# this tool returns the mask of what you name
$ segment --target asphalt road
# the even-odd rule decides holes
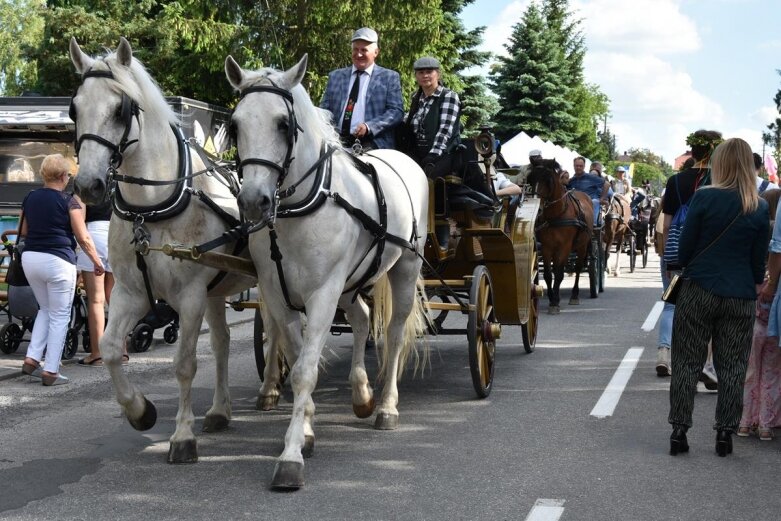
[[[325,364],[315,396],[317,439],[314,458],[306,460],[306,488],[294,493],[275,493],[268,488],[276,457],[281,451],[291,406],[289,386],[277,412],[260,413],[254,407],[259,382],[254,366],[251,323],[234,327],[230,371],[234,419],[226,433],[198,434],[200,462],[192,465],[167,465],[165,458],[176,415],[178,391],[171,366],[174,348],[157,343],[150,352],[135,355],[128,370],[158,407],[158,424],[146,433],[135,432],[121,416],[105,369],[67,367],[70,385],[49,389],[24,376],[0,383],[0,519],[135,519],[412,520],[767,520],[781,518],[779,441],[735,438],[735,453],[725,459],[715,456],[712,425],[716,395],[701,388],[696,399],[695,424],[689,434],[691,453],[673,458],[667,454],[670,428],[667,422],[669,380],[654,375],[657,331],[645,332],[640,328],[661,293],[655,257],[646,269],[607,280],[607,291],[597,299],[584,298],[580,306],[566,306],[567,290],[561,315],[548,316],[543,302],[537,351],[524,354],[519,327],[505,327],[498,350],[494,389],[489,399],[477,400],[470,382],[465,337],[429,337],[432,366],[423,378],[405,378],[400,385],[401,428],[393,432],[374,431],[372,419],[360,420],[352,415],[348,382],[351,336],[329,337],[325,353]],[[199,341],[199,369],[193,392],[198,428],[211,402],[213,365],[206,334]],[[629,380],[611,414],[601,419],[590,414],[631,348],[643,349],[635,369],[617,371]],[[367,366],[374,369],[374,353],[368,354]]]

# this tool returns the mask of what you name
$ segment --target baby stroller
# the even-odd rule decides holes
[[[6,354],[11,354],[17,351],[24,338],[26,332],[32,332],[35,318],[38,312],[38,305],[32,290],[29,286],[8,286],[8,323],[3,325],[0,329],[0,351]],[[74,357],[78,349],[78,339],[79,331],[86,325],[86,318],[79,295],[75,296],[71,312],[71,318],[62,355],[62,359],[70,359]],[[19,322],[11,322],[12,318],[16,318]]]
[[[128,347],[135,352],[144,352],[149,348],[153,339],[153,330],[166,326],[163,333],[163,338],[167,344],[173,344],[178,340],[179,328],[179,319],[178,315],[166,302],[161,300],[156,302],[154,310],[150,310],[147,314],[134,328],[128,336]]]

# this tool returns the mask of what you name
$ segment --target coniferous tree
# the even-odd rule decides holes
[[[499,97],[501,109],[495,117],[497,135],[503,139],[507,139],[522,131],[564,146],[571,146],[576,119],[572,114],[569,82],[566,77],[568,69],[564,52],[547,26],[539,8],[533,2],[524,14],[521,22],[515,25],[509,43],[505,46],[509,53],[509,57],[500,57],[498,66],[491,76],[495,90]]]

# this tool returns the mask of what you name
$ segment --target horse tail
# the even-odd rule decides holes
[[[414,360],[413,374],[422,373],[429,363],[430,351],[428,343],[424,341],[422,351],[418,350],[417,338],[424,338],[430,320],[427,311],[427,298],[423,284],[423,279],[419,276],[416,282],[415,296],[411,311],[406,318],[401,338],[401,347],[397,380],[400,380],[404,369],[411,356]],[[384,335],[390,325],[393,311],[392,290],[387,273],[381,276],[374,285],[372,315],[372,334],[377,344],[379,368],[379,380],[383,377],[389,362],[390,352],[386,345],[385,339],[379,341]]]

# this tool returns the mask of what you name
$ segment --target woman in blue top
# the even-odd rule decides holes
[[[44,386],[66,384],[68,379],[59,374],[59,366],[70,318],[70,312],[76,284],[76,258],[75,249],[77,241],[94,264],[94,274],[103,275],[104,268],[86,227],[81,207],[73,196],[63,191],[76,168],[73,162],[57,153],[44,158],[41,168],[44,187],[30,192],[22,204],[22,225],[20,234],[25,240],[22,263],[27,278],[39,306],[22,372],[32,376],[40,377]],[[46,358],[42,371],[40,365],[45,348]]]
[[[751,147],[744,141],[735,137],[720,144],[712,155],[711,185],[694,192],[680,238],[678,254],[685,278],[674,310],[672,344],[672,374],[669,421],[674,428],[671,438],[670,454],[688,451],[686,432],[692,424],[693,403],[698,379],[706,359],[708,342],[710,338],[719,384],[714,430],[717,430],[716,451],[720,457],[732,452],[731,434],[736,430],[741,419],[743,387],[752,340],[755,302],[765,274],[765,265],[768,246],[769,218],[767,202],[757,196]]]

